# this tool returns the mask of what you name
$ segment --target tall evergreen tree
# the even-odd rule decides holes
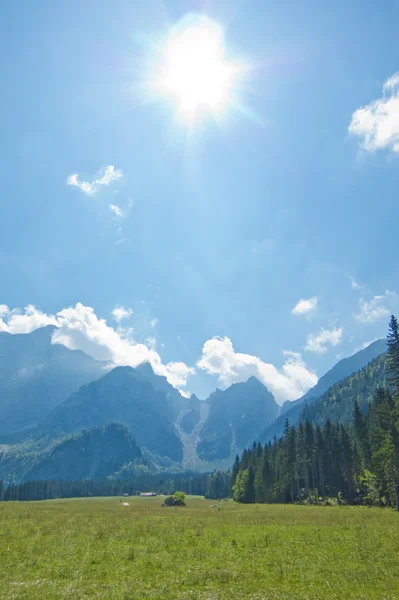
[[[395,398],[399,396],[399,326],[397,318],[392,314],[389,325],[389,330],[387,338],[387,345],[388,351],[386,363],[387,377]]]
[[[231,487],[233,486],[236,480],[236,478],[240,469],[240,459],[238,455],[236,455],[235,461],[232,470],[231,483]]]
[[[255,500],[255,474],[252,465],[249,465],[248,470],[247,477],[245,485],[244,498],[244,503],[253,503]]]
[[[397,509],[399,512],[399,325],[396,317],[392,315],[390,320],[387,341],[388,352],[387,357],[387,374],[388,382],[394,398],[394,403],[392,409],[392,421],[391,434],[392,438],[391,442],[393,447],[392,468],[395,479],[394,483]]]

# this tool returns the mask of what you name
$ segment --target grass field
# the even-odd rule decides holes
[[[162,498],[129,498],[130,506],[124,507],[118,498],[65,500],[24,503],[0,503],[0,599],[121,599],[218,600],[247,599],[259,600],[308,599],[399,599],[399,514],[389,510],[346,507],[316,507],[277,505],[237,505],[232,502],[217,502],[189,496],[186,508],[161,508]]]

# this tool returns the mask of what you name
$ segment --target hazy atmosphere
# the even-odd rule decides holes
[[[245,0],[13,0],[0,1],[0,177],[1,183],[0,258],[0,599],[8,600],[395,600],[399,599],[399,200],[399,0]]]
[[[1,158],[3,220],[0,224],[1,330],[20,334],[49,323],[59,326],[52,341],[83,350],[94,357],[134,366],[146,359],[177,388],[204,398],[213,390],[255,375],[269,387],[279,403],[299,397],[334,363],[385,334],[387,317],[398,308],[396,242],[399,129],[397,122],[399,78],[393,47],[397,36],[399,8],[396,2],[336,2],[330,6],[314,1],[276,3],[228,1],[69,2],[64,6],[44,0],[38,3],[5,3],[2,7],[1,63],[2,67]]]

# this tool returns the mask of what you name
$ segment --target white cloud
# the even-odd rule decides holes
[[[394,91],[399,87],[399,72],[396,72],[394,75],[389,78],[388,79],[385,83],[383,89],[384,93]]]
[[[148,347],[153,350],[155,350],[156,346],[156,339],[152,336],[150,336],[146,338],[145,342]]]
[[[277,401],[281,403],[286,400],[293,400],[304,394],[308,389],[316,384],[318,379],[315,373],[307,367],[299,353],[285,352],[286,361],[280,370],[273,365],[264,362],[259,358],[255,356],[236,352],[229,338],[214,337],[204,344],[202,355],[197,364],[198,368],[218,377],[220,383],[225,387],[237,382],[244,381],[253,375],[263,382],[274,395]]]
[[[358,283],[354,278],[355,277],[350,276],[351,285],[352,289],[361,289],[363,286]]]
[[[7,315],[10,311],[9,307],[8,306],[4,304],[0,304],[0,317]]]
[[[308,299],[300,299],[293,309],[292,312],[293,315],[308,315],[316,309],[318,301],[318,297],[313,297]]]
[[[116,227],[118,233],[122,235],[122,225],[123,221],[127,218],[133,206],[131,201],[129,199],[128,204],[126,209],[123,209],[119,206],[115,204],[109,204],[108,207],[112,215],[112,219]]]
[[[156,374],[165,376],[172,385],[178,388],[185,387],[188,377],[194,374],[194,370],[183,363],[173,363],[163,364],[160,355],[154,350],[141,343],[134,342],[129,336],[125,337],[122,332],[118,332],[108,325],[105,320],[98,317],[94,312],[93,308],[78,303],[75,307],[70,307],[57,313],[59,328],[52,337],[55,343],[61,343],[72,349],[78,348],[97,359],[102,360],[109,360],[116,365],[127,365],[135,367],[144,362],[150,362]]]
[[[109,165],[98,172],[96,178],[92,182],[80,181],[77,173],[73,173],[67,177],[67,184],[79,188],[83,192],[90,196],[95,195],[101,186],[108,186],[112,183],[122,178],[123,174],[122,169],[116,169],[114,165]]]
[[[343,328],[342,327],[338,328],[334,328],[330,330],[327,330],[323,328],[316,334],[309,334],[305,348],[306,351],[322,354],[326,353],[328,349],[328,346],[335,347],[341,343],[342,339],[343,332]]]
[[[399,72],[388,79],[383,87],[383,96],[362,108],[360,108],[353,113],[351,122],[349,128],[350,133],[363,139],[362,145],[365,150],[372,152],[381,149],[389,149],[394,152],[399,152]]]
[[[159,321],[159,319],[157,318],[155,318],[150,321],[150,325],[153,329],[154,328],[158,325]]]
[[[55,315],[48,315],[42,312],[32,305],[27,305],[23,311],[17,308],[11,310],[7,305],[0,305],[0,331],[4,331],[13,334],[20,334],[29,333],[38,328],[50,325],[57,325],[57,321]]]
[[[117,307],[115,307],[112,311],[112,315],[114,320],[118,322],[122,321],[122,320],[130,317],[133,313],[132,309],[130,308],[125,308],[121,306]]]
[[[374,296],[370,301],[366,301],[363,297],[359,301],[359,312],[355,315],[355,319],[359,322],[364,323],[373,323],[381,319],[388,319],[391,313],[392,306],[397,302],[397,294],[387,289],[383,295]]]
[[[185,387],[189,376],[195,374],[195,369],[189,367],[182,362],[171,362],[164,365],[160,356],[155,350],[133,340],[131,329],[117,331],[107,324],[106,320],[97,316],[92,307],[79,303],[74,307],[68,307],[53,315],[46,315],[30,304],[24,311],[17,309],[12,310],[1,304],[3,317],[0,321],[0,331],[6,331],[10,333],[28,333],[38,328],[51,324],[57,327],[52,338],[52,342],[62,344],[73,350],[79,349],[98,360],[110,361],[113,365],[126,365],[135,367],[144,362],[150,362],[156,374],[165,376],[172,385],[179,389]]]
[[[111,212],[112,212],[114,217],[119,218],[123,218],[124,216],[124,214],[122,210],[119,206],[113,204],[109,204],[109,208]]]

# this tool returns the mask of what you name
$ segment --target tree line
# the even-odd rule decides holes
[[[387,385],[378,387],[367,412],[362,412],[357,401],[353,405],[353,421],[351,425],[335,424],[328,418],[323,426],[307,420],[292,428],[287,419],[283,436],[265,445],[254,442],[252,448],[244,450],[241,458],[237,456],[232,471],[232,489],[234,499],[239,502],[326,502],[329,497],[335,502],[342,502],[399,507],[399,330],[397,318],[391,316],[387,341],[386,374]]]
[[[159,494],[172,495],[177,489],[190,495],[199,495],[214,499],[225,498],[231,496],[231,473],[218,471],[210,474],[201,474],[188,472],[178,473],[145,474],[126,479],[116,479],[110,478],[102,480],[89,479],[73,481],[43,480],[29,481],[5,486],[0,479],[0,500],[7,501],[32,501],[61,498],[73,498],[97,496],[123,496],[123,494],[136,495],[142,492],[155,492]]]

